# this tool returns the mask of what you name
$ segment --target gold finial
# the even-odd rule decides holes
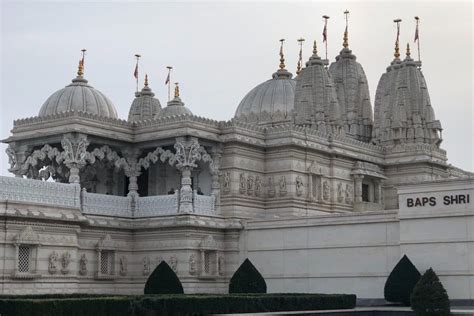
[[[316,40],[314,40],[313,45],[313,55],[317,56],[318,53],[317,48]]]
[[[285,70],[285,60],[283,52],[283,44],[285,40],[286,39],[280,39],[281,44],[280,49],[279,56],[280,54],[280,63],[279,68],[283,70],[284,68]]]
[[[147,87],[148,87],[149,83],[148,82],[148,76],[149,75],[145,74],[144,86]]]
[[[406,57],[409,58],[411,54],[410,49],[409,43],[407,43],[406,52]]]
[[[400,28],[400,22],[403,20],[399,19],[395,19],[394,21],[397,25],[397,33],[395,45],[395,51],[394,56],[397,60],[400,56],[399,42]]]
[[[82,53],[82,57],[79,62],[77,75],[80,77],[82,77],[84,73],[84,62],[86,49],[82,49],[81,51]]]
[[[343,47],[346,48],[349,46],[348,41],[348,18],[349,12],[350,11],[346,10],[344,12],[346,22],[345,33],[344,31],[343,42]]]
[[[180,96],[179,85],[178,81],[177,83],[176,81],[175,84],[174,97],[176,98]]]
[[[296,74],[299,75],[301,71],[302,67],[302,47],[303,43],[305,40],[304,38],[300,38],[296,41],[298,42],[300,47],[299,54],[299,58],[298,60]]]

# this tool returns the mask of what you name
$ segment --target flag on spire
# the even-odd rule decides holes
[[[416,22],[417,20],[416,27],[414,41],[415,42],[419,40],[419,33],[418,22],[418,18],[416,17],[415,16]]]
[[[138,62],[137,62],[134,72],[134,76],[137,80],[138,78]]]
[[[327,40],[327,19],[325,19],[325,22],[322,35],[323,35],[323,42],[326,42]]]
[[[168,66],[167,65],[168,70],[168,74],[165,81],[165,85],[169,84],[170,82],[170,74],[172,67]]]

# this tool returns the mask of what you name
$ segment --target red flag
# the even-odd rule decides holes
[[[322,35],[323,35],[323,42],[326,42],[327,40],[327,21],[326,19],[325,23]]]
[[[419,36],[418,25],[417,23],[416,28],[414,40],[415,43],[418,39],[419,41]]]
[[[170,81],[170,72],[169,70],[165,83],[165,85],[169,83]]]
[[[138,64],[137,62],[134,72],[134,76],[138,81]]]

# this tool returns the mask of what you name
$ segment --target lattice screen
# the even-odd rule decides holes
[[[18,271],[21,272],[30,272],[30,266],[32,250],[31,247],[27,246],[19,246],[18,253]]]
[[[101,273],[105,275],[111,275],[114,273],[113,268],[113,262],[114,258],[113,253],[112,251],[102,251],[101,254],[101,261],[100,265]]]
[[[204,253],[204,272],[207,274],[209,274],[211,269],[210,254],[210,252],[206,251]]]

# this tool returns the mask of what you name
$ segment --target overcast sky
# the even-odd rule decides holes
[[[4,139],[9,136],[14,119],[36,116],[42,104],[52,93],[68,84],[75,75],[81,48],[87,48],[85,75],[90,84],[108,96],[115,103],[120,118],[126,119],[135,89],[133,74],[135,52],[143,55],[140,70],[140,87],[145,73],[149,75],[151,87],[164,107],[167,100],[165,82],[167,64],[175,68],[171,81],[180,81],[182,99],[194,114],[219,120],[231,120],[241,99],[256,85],[270,78],[278,66],[279,38],[287,39],[285,50],[287,68],[294,74],[297,60],[297,38],[305,37],[304,60],[310,56],[312,39],[319,42],[320,55],[324,55],[322,42],[323,14],[329,15],[328,38],[328,55],[332,61],[341,48],[344,25],[343,10],[350,10],[349,39],[350,47],[365,70],[369,82],[372,104],[379,78],[393,58],[393,47],[396,30],[392,19],[401,17],[401,43],[413,42],[415,26],[414,15],[421,16],[420,39],[423,69],[434,109],[444,128],[442,147],[448,151],[449,163],[470,171],[474,171],[473,88],[473,34],[472,1],[424,1],[268,2],[141,2],[75,2],[5,1],[1,1],[1,69],[0,138]],[[6,146],[0,144],[0,175],[7,175],[7,157],[4,153]],[[416,48],[412,46],[412,56],[416,56]]]

